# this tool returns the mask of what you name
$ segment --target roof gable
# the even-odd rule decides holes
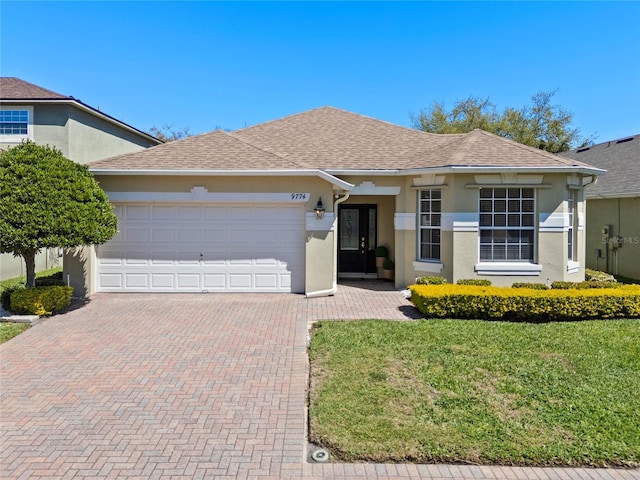
[[[186,170],[251,170],[305,169],[303,165],[248,144],[229,133],[219,130],[186,138],[147,149],[97,161],[91,164],[92,169],[127,169]]]
[[[589,165],[516,143],[478,129],[465,134],[432,134],[404,127],[332,107],[323,107],[227,133],[218,131],[174,142],[145,151],[128,154],[92,164],[92,168],[111,169],[200,169],[223,170],[314,169],[334,173],[362,170],[370,171],[407,170],[457,166],[473,167],[530,168],[591,168]]]

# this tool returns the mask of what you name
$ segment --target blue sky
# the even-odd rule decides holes
[[[596,135],[596,143],[640,133],[640,2],[203,2],[39,2],[2,0],[0,7],[0,75],[18,77],[82,101],[143,130],[169,123],[197,134],[219,127],[233,130],[328,104],[409,127],[411,115],[439,100],[449,106],[468,96],[489,97],[499,108],[524,106],[539,91],[558,90],[553,101],[574,114],[574,124],[585,135]]]

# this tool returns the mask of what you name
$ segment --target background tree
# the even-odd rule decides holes
[[[415,128],[432,133],[465,133],[478,128],[523,144],[551,152],[556,153],[591,144],[593,137],[582,137],[578,128],[572,127],[573,115],[551,102],[556,91],[552,92],[540,92],[533,96],[530,104],[520,108],[505,108],[501,114],[490,100],[471,96],[464,100],[457,101],[452,110],[447,111],[442,103],[436,102],[416,116],[412,114],[412,123]]]
[[[39,146],[29,140],[0,153],[0,253],[12,253],[25,259],[28,286],[35,286],[35,256],[41,248],[71,247],[105,243],[117,233],[117,219],[107,197],[85,165],[80,165],[65,158],[59,150],[48,146]]]
[[[165,124],[160,127],[152,126],[147,133],[166,143],[170,142],[191,136],[190,129],[187,127],[179,128],[175,128],[173,124]]]

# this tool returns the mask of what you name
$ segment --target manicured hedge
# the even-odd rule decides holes
[[[574,282],[556,281],[551,283],[551,288],[556,289],[578,289],[601,288],[618,288],[624,284],[615,282],[603,281],[592,281]]]
[[[456,282],[456,284],[461,285],[466,285],[485,286],[491,286],[491,283],[492,284],[490,280],[482,279],[461,279]]]
[[[412,295],[411,300],[419,311],[427,318],[454,318],[533,321],[623,318],[640,318],[640,285],[627,285],[613,289],[538,290],[523,288],[466,286],[468,285],[410,285]]]
[[[16,290],[11,294],[10,301],[11,309],[12,313],[37,315],[41,316],[45,315],[49,315],[65,308],[70,304],[73,288],[66,286],[45,286]]]
[[[447,280],[443,277],[439,276],[425,276],[421,277],[416,278],[416,284],[421,285],[439,285],[446,284]]]

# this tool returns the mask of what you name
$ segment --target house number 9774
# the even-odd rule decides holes
[[[307,194],[305,193],[291,193],[291,200],[307,200]]]

